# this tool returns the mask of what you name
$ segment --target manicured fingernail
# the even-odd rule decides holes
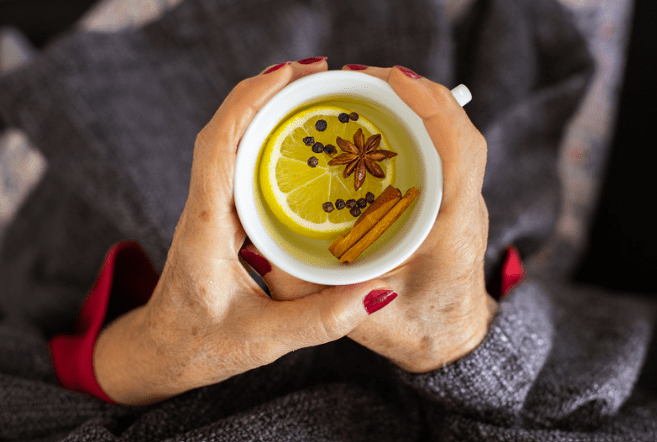
[[[316,63],[323,61],[327,59],[327,57],[312,57],[308,58],[296,61],[300,64],[304,64],[304,65]]]
[[[410,69],[398,65],[394,66],[397,68],[403,73],[407,76],[412,79],[418,79],[422,77]]]
[[[346,66],[351,70],[364,70],[368,68],[368,66],[359,64],[347,64]]]
[[[264,71],[263,74],[267,74],[275,71],[289,64],[291,62],[284,62],[279,64],[278,64],[271,67]]]
[[[242,258],[262,277],[273,269],[267,259],[251,251],[246,249],[242,249],[239,253]]]
[[[391,290],[374,290],[368,294],[365,298],[363,302],[365,308],[368,314],[371,314],[379,310],[384,307],[392,301],[397,297],[397,293]]]

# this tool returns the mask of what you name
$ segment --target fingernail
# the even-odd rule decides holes
[[[267,259],[251,251],[246,249],[242,249],[239,253],[242,258],[261,276],[263,276],[272,270],[271,266]]]
[[[422,77],[410,69],[398,65],[394,66],[397,68],[403,73],[407,76],[412,79],[418,79]]]
[[[368,68],[368,66],[359,64],[347,64],[346,66],[351,70],[364,70]]]
[[[300,64],[305,64],[303,65],[311,64],[323,61],[327,59],[327,57],[309,57],[311,58],[307,58],[300,60],[296,61]]]
[[[365,308],[368,314],[371,314],[379,310],[384,307],[392,301],[398,296],[397,293],[391,290],[374,290],[368,294],[365,298],[363,302]]]
[[[278,64],[271,67],[264,71],[263,74],[267,74],[275,71],[289,64],[291,62],[284,62],[279,64]]]

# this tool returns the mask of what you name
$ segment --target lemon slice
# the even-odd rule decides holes
[[[394,180],[394,157],[377,163],[385,173],[385,178],[376,178],[368,172],[362,187],[356,192],[354,184],[354,174],[344,179],[344,165],[328,165],[330,159],[342,153],[336,142],[337,137],[353,142],[353,135],[361,128],[366,140],[373,134],[382,134],[379,149],[392,150],[381,131],[363,116],[358,114],[358,119],[342,123],[338,117],[342,113],[351,114],[351,110],[334,106],[315,106],[293,115],[282,123],[274,130],[265,143],[261,156],[258,175],[262,193],[270,209],[283,224],[293,231],[304,236],[317,239],[331,239],[351,228],[357,219],[350,214],[349,208],[335,209],[331,213],[324,212],[323,203],[330,202],[335,206],[337,200],[361,199],[370,191],[377,197]],[[303,140],[307,137],[313,137],[315,142],[335,146],[337,153],[332,156],[324,152],[316,153]],[[320,120],[326,121],[326,130],[320,131],[315,125]],[[312,156],[318,159],[316,167],[310,167],[307,162]]]

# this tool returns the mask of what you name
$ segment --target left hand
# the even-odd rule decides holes
[[[96,342],[93,358],[94,369],[99,386],[115,401],[125,404],[143,404],[158,401],[191,389],[218,382],[269,363],[294,350],[323,343],[343,337],[375,311],[395,299],[388,286],[381,280],[348,286],[325,289],[297,300],[284,302],[270,300],[250,277],[238,259],[238,252],[245,239],[245,233],[238,219],[233,198],[235,159],[241,137],[258,110],[276,93],[296,78],[327,69],[323,58],[307,63],[289,63],[240,82],[227,97],[212,119],[197,136],[188,198],[174,234],[162,275],[148,303],[123,315],[103,329]]]

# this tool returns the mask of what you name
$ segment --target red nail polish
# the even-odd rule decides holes
[[[263,276],[272,270],[271,266],[267,259],[249,250],[243,249],[239,253],[242,258],[250,265],[251,265],[256,272],[261,276]]]
[[[320,62],[327,59],[327,57],[311,57],[306,59],[298,60],[297,62],[304,65],[311,64],[315,63]]]
[[[369,67],[364,65],[358,64],[347,64],[346,66],[351,70],[364,70],[368,68]]]
[[[273,66],[263,72],[263,74],[267,74],[275,71],[289,64],[289,62],[285,62]]]
[[[379,310],[384,307],[392,301],[397,297],[397,293],[391,290],[374,290],[368,294],[365,298],[363,302],[365,308],[368,314],[371,314]]]
[[[403,73],[407,76],[412,79],[418,79],[422,77],[410,69],[398,65],[394,66],[397,68]]]

